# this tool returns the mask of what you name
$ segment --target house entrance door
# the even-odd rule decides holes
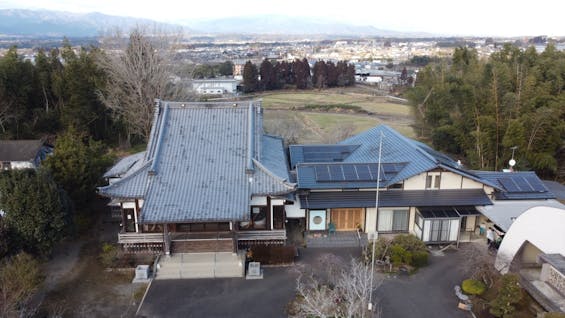
[[[336,230],[347,231],[353,230],[357,230],[358,225],[364,228],[364,213],[363,208],[342,208],[340,209],[331,209],[331,217],[330,221],[336,226]]]

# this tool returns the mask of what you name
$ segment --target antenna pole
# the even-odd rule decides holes
[[[372,302],[373,286],[374,274],[375,252],[376,238],[379,233],[375,230],[372,241],[372,258],[371,269],[370,288],[368,310],[372,311],[373,309]],[[375,206],[377,217],[378,215],[379,196],[380,180],[381,167],[382,145],[383,133],[381,131],[380,135],[379,146],[378,158],[377,177],[377,186],[375,200]]]

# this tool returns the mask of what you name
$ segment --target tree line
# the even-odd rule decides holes
[[[258,91],[281,89],[292,85],[298,89],[338,87],[355,85],[355,68],[353,64],[349,64],[345,61],[338,61],[336,64],[331,61],[317,61],[311,69],[308,60],[305,58],[301,60],[297,59],[291,62],[282,61],[274,63],[267,59],[264,59],[258,68],[251,61],[247,61],[243,69],[243,82],[244,92],[247,93]]]
[[[473,169],[496,170],[507,168],[513,153],[517,164],[515,170],[534,170],[543,177],[556,177],[559,167],[564,165],[563,158],[558,152],[563,151],[565,132],[565,53],[557,50],[553,45],[549,44],[541,54],[532,47],[522,50],[508,43],[499,51],[484,59],[479,58],[476,50],[463,47],[456,48],[451,59],[429,64],[419,72],[415,87],[406,94],[417,107],[416,113],[419,121],[418,131],[424,137],[430,138],[435,148],[466,159],[466,164]]]

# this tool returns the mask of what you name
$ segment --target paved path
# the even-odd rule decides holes
[[[349,257],[359,255],[359,248],[337,248],[329,249],[317,248],[313,249],[301,249],[301,254],[295,266],[289,267],[264,268],[264,280],[247,280],[240,278],[173,280],[154,280],[139,313],[140,317],[266,317],[271,318],[286,317],[284,310],[287,304],[295,294],[295,286],[298,270],[307,268],[320,269],[326,266],[319,262],[319,257],[328,253],[336,254],[347,261]],[[391,278],[385,281],[377,293],[384,318],[408,317],[407,318],[432,317],[469,318],[469,314],[457,309],[457,300],[453,292],[453,286],[461,281],[464,275],[456,269],[463,260],[457,253],[451,252],[443,256],[430,257],[430,265],[409,277]]]
[[[421,318],[433,317],[468,318],[472,315],[457,308],[458,301],[453,290],[454,286],[467,277],[458,269],[460,264],[465,261],[461,255],[453,251],[447,251],[444,256],[429,256],[430,264],[411,276],[400,276],[386,280],[377,292],[383,317],[388,318],[399,317]]]

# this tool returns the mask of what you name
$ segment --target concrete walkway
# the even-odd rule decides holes
[[[306,246],[309,248],[336,248],[357,247],[361,248],[367,245],[367,233],[359,233],[359,235],[357,231],[344,231],[340,232],[335,232],[330,234],[326,233],[310,233],[306,235]]]
[[[162,256],[159,261],[155,279],[181,279],[198,278],[243,277],[244,273],[245,256],[242,254],[238,254],[227,252],[218,252],[214,253],[178,253],[168,256]]]

